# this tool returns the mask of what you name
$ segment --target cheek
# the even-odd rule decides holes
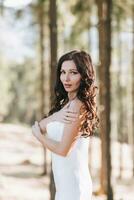
[[[80,85],[80,81],[81,83],[80,79],[77,83],[78,88]]]
[[[60,75],[60,81],[63,82],[63,77],[64,76]]]
[[[74,82],[75,84],[79,85],[81,81],[81,77],[75,77]]]

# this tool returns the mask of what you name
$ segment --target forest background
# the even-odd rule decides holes
[[[93,200],[133,200],[134,196],[134,4],[133,0],[62,0],[4,0],[0,0],[0,101],[1,99],[0,108],[0,200],[50,200],[54,200],[55,189],[51,167],[51,160],[50,151],[43,149],[41,145],[33,138],[31,131],[31,127],[35,120],[40,120],[49,110],[54,96],[53,91],[55,76],[56,64],[59,57],[63,54],[74,49],[80,49],[89,52],[92,58],[96,75],[96,84],[99,88],[99,92],[97,97],[100,120],[100,125],[94,136],[90,138],[89,155],[89,166],[93,182]]]

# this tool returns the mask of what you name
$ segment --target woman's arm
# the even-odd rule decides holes
[[[63,136],[61,141],[59,142],[49,138],[49,137],[46,136],[48,135],[43,136],[40,141],[44,147],[48,148],[48,149],[54,153],[58,154],[58,155],[66,157],[68,155],[75,143],[77,138],[79,137],[78,132],[79,132],[78,130],[78,126],[80,125],[78,121],[74,123],[69,125],[65,125]]]
[[[61,156],[64,156],[62,150],[60,148],[60,142],[54,140],[49,138],[49,136],[48,138],[46,134],[44,137],[42,137],[40,141],[43,146],[48,149],[54,153],[55,153]]]
[[[68,154],[71,150],[76,141],[76,140],[79,136],[79,127],[81,122],[81,118],[79,114],[79,116],[76,120],[71,123],[67,124],[64,124],[64,130],[62,138],[63,139],[59,142],[58,142],[47,137],[47,135],[43,136],[43,135],[38,132],[40,132],[39,129],[38,124],[37,122],[34,128],[33,127],[33,132],[34,134],[40,142],[41,142],[43,146],[47,148],[54,153],[55,153],[62,156],[67,156]],[[74,102],[75,104],[74,106],[73,104],[71,105],[72,107],[70,108],[77,112],[79,112],[81,107],[82,103],[78,102]]]

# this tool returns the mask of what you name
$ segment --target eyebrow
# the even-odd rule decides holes
[[[69,69],[69,71],[74,71],[72,70],[77,71],[79,70],[76,69]],[[59,70],[62,71],[66,71],[63,69]]]

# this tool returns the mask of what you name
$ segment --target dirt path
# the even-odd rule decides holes
[[[1,172],[0,179],[0,200],[45,200],[49,199],[49,193],[48,189],[49,181],[49,177],[47,176],[42,177],[41,175],[43,168],[42,169],[43,156],[43,150],[40,144],[34,138],[31,133],[31,129],[20,126],[10,125],[3,126],[5,125],[0,125],[0,174]]]

